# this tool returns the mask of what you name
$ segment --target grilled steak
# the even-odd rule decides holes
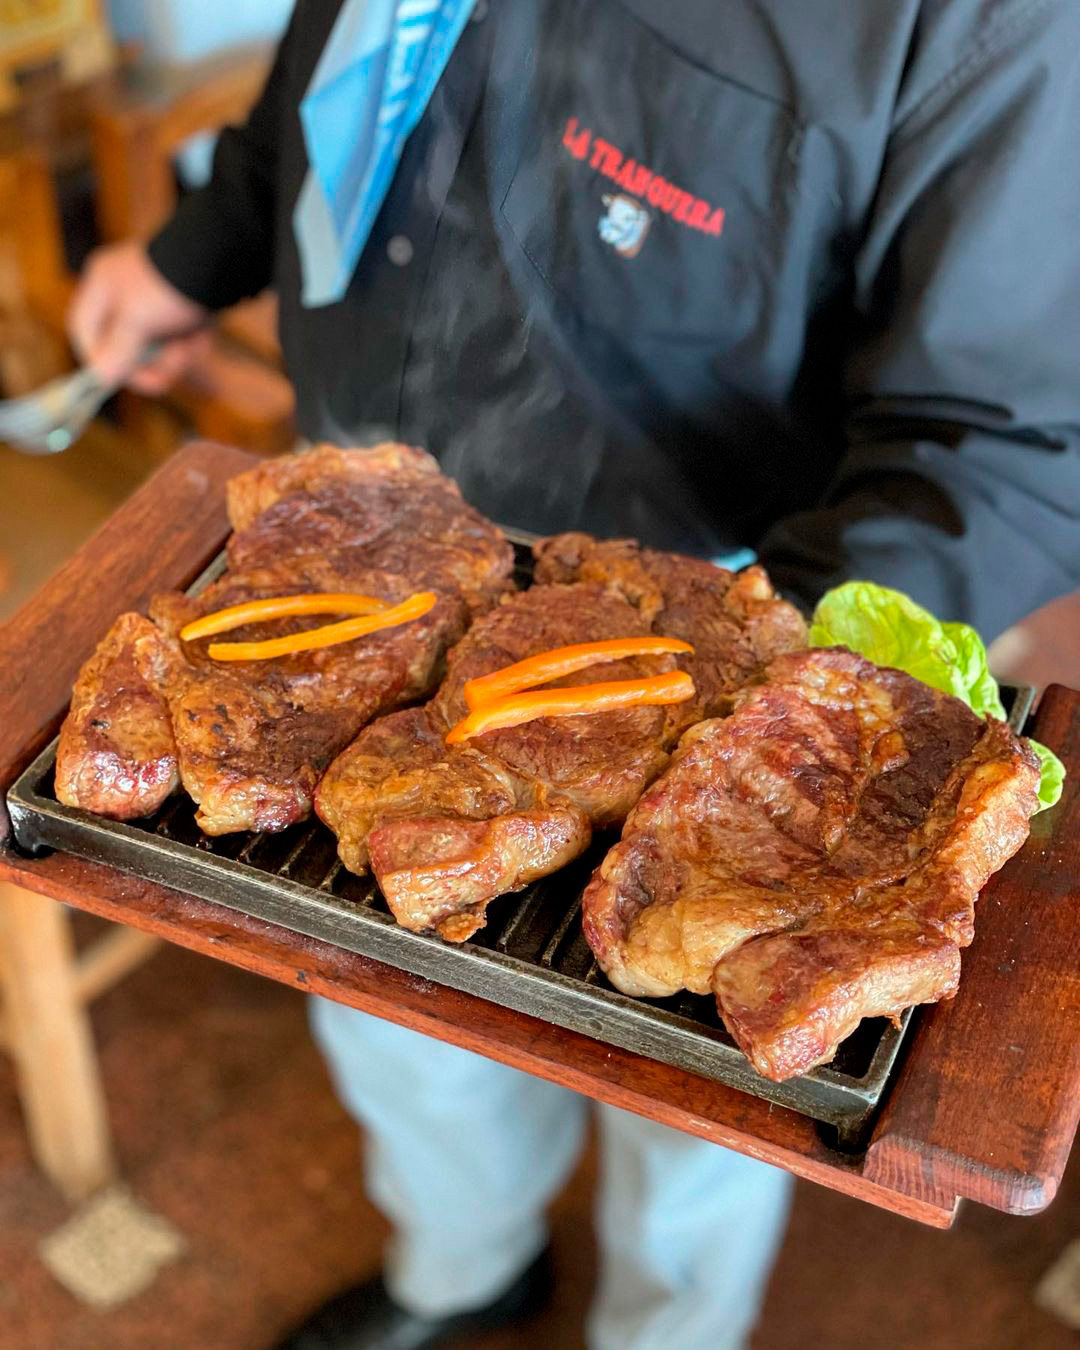
[[[669,768],[638,803],[583,896],[583,930],[601,966],[619,989],[634,995],[665,996],[681,989],[715,994],[725,1024],[760,1074],[780,1081],[825,1062],[864,1016],[896,1016],[907,1006],[953,996],[959,977],[960,949],[972,939],[974,902],[986,881],[1023,844],[1037,800],[1038,768],[1032,751],[1000,721],[979,719],[963,703],[893,669],[879,668],[840,648],[784,654],[770,665],[763,684],[742,694],[731,717],[699,723],[685,734]]]
[[[643,548],[629,540],[597,540],[581,533],[566,533],[538,544],[534,578],[537,583],[596,582],[624,596],[654,633],[685,638],[695,646],[695,653],[677,664],[692,675],[697,693],[695,700],[671,710],[680,730],[702,718],[729,710],[734,694],[753,679],[774,656],[806,645],[806,626],[795,607],[778,599],[764,570],[754,565],[736,575],[703,560]]]
[[[343,451],[329,445],[271,461],[229,481],[226,502],[235,533],[228,543],[229,568],[236,573],[288,573],[299,563],[317,573],[320,562],[330,559],[337,575],[392,573],[407,580],[412,591],[425,589],[460,594],[472,612],[487,610],[495,596],[506,590],[513,559],[511,547],[494,526],[463,501],[455,482],[441,474],[430,455],[405,445],[388,444],[369,451]]]
[[[87,716],[92,685],[121,686],[126,725],[145,721],[150,705],[171,724],[181,784],[199,805],[197,821],[208,835],[244,830],[279,830],[308,816],[318,776],[338,753],[375,714],[426,694],[440,677],[446,650],[464,631],[472,614],[486,608],[508,586],[513,552],[497,530],[463,502],[455,486],[423,452],[392,444],[369,451],[324,448],[267,462],[229,483],[228,506],[235,532],[227,543],[228,572],[196,598],[170,593],[153,599],[150,622],[129,615],[122,621],[134,639],[119,655],[119,668],[101,647],[79,681],[64,734],[66,775],[57,788],[60,799],[113,815],[142,814],[159,804],[144,793],[113,791],[110,797],[87,796],[81,785],[89,777],[80,747],[88,743]],[[420,619],[347,643],[262,661],[220,663],[207,655],[208,639],[183,644],[177,635],[185,623],[210,612],[249,600],[312,591],[365,593],[395,604],[421,588],[436,591],[439,603]],[[275,637],[332,621],[304,617],[259,623],[229,632],[227,641]],[[142,679],[136,700],[127,671],[133,663]]]
[[[59,801],[122,820],[154,813],[178,784],[176,749],[166,703],[143,678],[135,659],[136,639],[156,631],[150,622],[136,613],[121,614],[78,674],[70,711],[61,730],[56,762],[55,789]]]
[[[752,567],[738,576],[700,561],[645,551],[625,542],[605,545],[576,534],[538,546],[537,585],[479,619],[449,655],[447,677],[429,705],[392,714],[367,728],[330,768],[316,794],[316,812],[338,836],[340,858],[355,873],[370,865],[397,920],[415,932],[433,928],[450,940],[462,941],[482,926],[488,901],[562,867],[586,847],[595,827],[617,825],[667,762],[669,751],[689,722],[725,708],[735,690],[776,653],[805,643],[805,627],[796,610],[775,596],[762,570]],[[694,655],[638,657],[589,668],[589,684],[687,668],[699,690],[693,702],[664,708],[643,707],[563,718],[547,718],[481,735],[459,746],[445,746],[446,732],[465,715],[464,682],[542,651],[568,644],[653,633],[679,637],[696,644]],[[580,674],[551,684],[581,684]]]

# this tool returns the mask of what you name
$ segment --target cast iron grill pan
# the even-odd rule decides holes
[[[17,844],[30,854],[57,848],[384,962],[409,973],[478,996],[607,1043],[729,1085],[832,1126],[842,1147],[858,1147],[882,1099],[912,1014],[905,1013],[898,1029],[884,1019],[865,1020],[840,1048],[832,1063],[780,1085],[758,1076],[723,1028],[712,997],[683,994],[664,1000],[633,999],[616,991],[599,969],[580,930],[580,896],[593,870],[618,833],[598,837],[589,851],[569,867],[489,906],[487,926],[460,946],[398,927],[371,877],[354,877],[337,860],[335,838],[319,821],[308,821],[275,835],[237,834],[209,840],[194,823],[195,805],[182,793],[170,799],[154,817],[134,822],[109,821],[57,802],[53,788],[55,740],[9,789],[8,802]],[[1032,702],[1033,690],[1012,690],[1011,725],[1021,728]],[[527,541],[518,536],[518,581],[528,583]],[[220,559],[196,585],[203,584],[222,569]]]

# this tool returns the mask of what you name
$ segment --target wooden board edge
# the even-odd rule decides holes
[[[933,1183],[928,1179],[931,1171],[925,1167],[926,1147],[924,1141],[894,1133],[873,1143],[868,1153],[867,1173],[879,1184],[904,1186],[909,1193],[914,1190],[927,1203],[943,1203],[946,1195],[973,1201],[1012,1215],[1030,1216],[1043,1212],[1056,1197],[1067,1158],[1057,1167],[1051,1167],[1038,1174],[1023,1174],[1014,1169],[990,1167],[976,1163],[956,1151],[937,1146],[933,1149],[932,1171]],[[909,1177],[918,1171],[923,1178],[922,1186],[912,1187]]]
[[[201,515],[191,515],[179,523],[190,529],[191,547],[175,546],[166,565],[150,568],[150,560],[157,558],[154,539],[146,538],[147,567],[142,573],[133,565],[127,570],[130,580],[118,586],[116,577],[105,577],[103,586],[110,587],[107,608],[113,619],[144,596],[146,573],[154,575],[153,589],[181,588],[190,583],[220,549],[228,533],[222,489],[227,479],[260,463],[258,457],[214,442],[194,441],[180,448],[133,493],[0,629],[0,720],[9,712],[5,702],[26,688],[41,688],[36,701],[18,715],[19,744],[0,745],[0,844],[10,838],[10,821],[4,796],[7,788],[56,733],[66,711],[69,687],[61,697],[35,681],[35,667],[42,657],[32,636],[47,614],[61,612],[77,600],[79,580],[97,555],[109,556],[114,540],[122,536],[137,537],[140,523],[164,495],[180,490],[187,507],[214,494]],[[89,639],[82,650],[65,652],[66,662],[77,667],[93,648]],[[109,625],[104,623],[99,638]]]
[[[864,1174],[883,1185],[897,1187],[937,1204],[954,1195],[1021,1216],[1045,1211],[1056,1196],[1080,1122],[1080,971],[1062,985],[1063,971],[1050,969],[1053,959],[1066,966],[1058,939],[1031,967],[1058,979],[1051,1007],[1044,1009],[1050,1028],[1035,1026],[1035,1034],[1044,1033],[1042,1052],[1031,1054],[1027,1076],[1008,1060],[1008,1038],[1001,1030],[1001,1018],[977,1021],[973,1006],[996,1006],[987,977],[1024,959],[1004,941],[1020,934],[1016,904],[1003,906],[1011,921],[993,925],[998,942],[987,944],[976,914],[976,942],[966,953],[957,1000],[925,1009],[913,1031],[866,1154]],[[989,884],[981,905],[1000,888],[1010,893],[1016,878],[1015,864],[1034,870],[1055,851],[1080,850],[1080,694],[1061,685],[1050,685],[1027,732],[1059,751],[1068,766],[1065,791],[1058,805],[1035,819],[1027,845]],[[963,1069],[968,1064],[988,1062],[999,1069],[995,1097],[1003,1118],[1001,1139],[1012,1139],[1021,1165],[1007,1165],[1005,1145],[993,1147],[978,1132],[979,1108],[990,1109],[987,1099],[975,1100]],[[1080,894],[1080,876],[1063,889],[1052,884],[1058,873],[1051,869],[1034,895],[1044,906],[1043,922],[1034,922],[1025,909],[1024,927],[1037,947],[1049,935],[1073,929],[1055,910],[1067,890],[1073,900]],[[1034,1100],[1040,1089],[1049,1094],[1037,1130],[1030,1129],[1030,1120],[1007,1118],[1006,1107]],[[1061,1035],[1063,1017],[1076,1029],[1062,1038],[1071,1049],[1065,1059],[1047,1054],[1046,1034]]]
[[[465,994],[415,978],[379,963],[151,883],[142,882],[99,864],[83,863],[60,854],[35,862],[0,849],[0,878],[101,916],[157,935],[186,948],[280,982],[305,993],[321,995],[560,1084],[592,1098],[695,1135],[928,1226],[948,1229],[956,1216],[956,1196],[940,1201],[906,1194],[862,1176],[861,1160],[830,1152],[819,1140],[812,1122],[716,1084],[709,1084],[719,1097],[736,1099],[759,1128],[752,1132],[720,1113],[711,1116],[656,1098],[636,1085],[637,1074],[604,1074],[606,1065],[635,1061],[650,1069],[652,1062]],[[74,865],[82,884],[75,889],[62,874]],[[123,892],[139,891],[142,901],[137,908],[123,899]],[[503,1037],[508,1026],[516,1031],[512,1040]]]

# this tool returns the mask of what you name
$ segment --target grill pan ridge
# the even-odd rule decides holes
[[[835,1127],[841,1146],[859,1146],[883,1097],[912,1015],[908,1009],[897,1028],[885,1019],[866,1019],[842,1045],[832,1063],[781,1084],[759,1077],[724,1029],[711,997],[684,993],[665,1000],[637,1000],[614,990],[598,967],[580,929],[580,897],[590,874],[618,834],[598,837],[584,856],[559,872],[490,904],[487,925],[463,945],[398,927],[372,878],[352,876],[337,859],[334,835],[314,818],[278,834],[205,837],[194,823],[195,806],[183,793],[170,798],[154,817],[132,822],[115,822],[58,803],[53,790],[55,739],[9,788],[8,801],[16,842],[26,852],[60,849],[367,956],[410,973],[728,1085]],[[1035,692],[1027,688],[1002,692],[1013,697],[1009,722],[1017,731],[1024,723]],[[517,552],[516,581],[529,583],[529,536],[508,530]],[[204,586],[224,569],[218,558],[192,588]]]

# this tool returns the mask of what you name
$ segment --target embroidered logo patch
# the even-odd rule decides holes
[[[623,257],[632,258],[640,251],[652,219],[650,213],[634,198],[621,194],[605,194],[602,198],[606,211],[598,223],[598,231],[601,239]]]
[[[624,257],[635,257],[644,241],[653,217],[643,202],[689,228],[714,237],[722,235],[725,211],[688,192],[631,158],[607,140],[580,126],[577,117],[569,117],[561,142],[569,154],[615,184],[622,192],[603,196],[603,203],[607,209],[598,226],[600,238]]]

